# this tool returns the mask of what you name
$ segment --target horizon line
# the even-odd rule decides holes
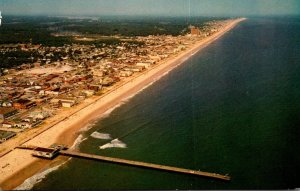
[[[198,15],[189,15],[191,16],[185,15],[168,15],[164,14],[159,15],[155,14],[80,14],[82,15],[74,14],[59,14],[55,15],[51,14],[14,14],[10,13],[6,14],[1,11],[3,17],[4,16],[25,16],[23,17],[31,16],[35,16],[54,17],[123,17],[121,16],[130,17],[162,17],[166,18],[175,17],[191,18],[202,17],[229,17],[233,18],[244,17],[286,17],[293,16],[291,17],[300,16],[300,13],[294,14],[265,14],[267,15],[260,14],[256,14],[238,15],[234,15],[218,14],[212,15],[208,14]]]

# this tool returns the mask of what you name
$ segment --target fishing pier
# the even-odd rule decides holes
[[[125,165],[138,167],[159,170],[179,173],[199,176],[227,181],[231,179],[229,176],[220,174],[200,171],[181,168],[162,165],[143,162],[130,160],[111,157],[102,156],[98,155],[84,153],[73,151],[69,151],[65,146],[57,145],[56,146],[48,148],[37,147],[33,146],[20,146],[16,148],[21,149],[33,150],[33,151],[32,155],[36,157],[50,159],[52,159],[58,155],[62,155],[72,157],[98,161],[114,163]]]

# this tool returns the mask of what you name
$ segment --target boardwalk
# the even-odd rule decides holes
[[[168,166],[155,164],[142,162],[129,160],[117,158],[108,157],[83,153],[71,151],[60,151],[61,156],[62,155],[74,157],[87,159],[99,161],[103,161],[128,165],[132,166],[162,170],[172,172],[182,173],[186,174],[202,176],[205,177],[218,179],[228,181],[230,180],[230,176],[222,175],[214,173],[205,172],[192,170],[175,167]]]

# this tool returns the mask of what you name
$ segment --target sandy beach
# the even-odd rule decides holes
[[[80,133],[82,128],[87,126],[91,122],[100,118],[104,114],[138,92],[170,71],[181,64],[192,55],[216,40],[228,31],[235,27],[237,24],[246,19],[242,18],[240,19],[232,20],[226,27],[210,36],[198,42],[179,54],[169,58],[162,63],[156,65],[150,69],[144,72],[127,79],[121,83],[117,85],[100,97],[95,97],[89,98],[82,103],[73,108],[62,111],[62,114],[47,122],[44,126],[44,128],[36,131],[36,135],[32,135],[26,140],[22,142],[15,142],[15,144],[37,145],[43,147],[48,147],[54,143],[65,144],[71,147]],[[0,158],[0,188],[6,190],[15,188],[25,180],[33,175],[65,160],[67,158],[59,157],[53,161],[47,161],[35,158],[31,156],[31,151],[16,149],[11,150],[13,151],[9,151]]]

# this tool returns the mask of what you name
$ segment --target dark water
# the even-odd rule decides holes
[[[77,159],[73,159],[57,171],[48,175],[44,181],[36,185],[34,189],[283,189],[299,187],[300,155],[299,149],[300,139],[300,19],[250,19],[244,22],[160,80],[112,112],[110,116],[98,122],[85,136],[88,136],[95,131],[109,134],[127,144],[127,149],[115,148],[100,150],[99,146],[108,142],[90,137],[81,144],[81,151],[85,152],[174,166],[224,174],[228,173],[232,178],[232,182],[224,182],[204,178],[112,164]]]

